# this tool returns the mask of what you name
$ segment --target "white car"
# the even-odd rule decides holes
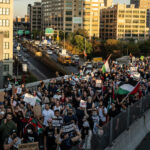
[[[47,50],[47,52],[50,56],[51,55],[54,53],[50,50]]]
[[[78,60],[79,60],[79,56],[77,55],[73,55],[72,58]]]

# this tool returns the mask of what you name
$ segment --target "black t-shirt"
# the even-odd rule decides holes
[[[28,133],[24,135],[24,143],[28,143],[37,142],[38,141],[38,137],[37,133],[33,132],[35,133],[29,134]]]
[[[114,117],[118,115],[119,113],[118,109],[112,110],[111,108],[109,111],[109,115],[110,117]]]
[[[44,134],[46,137],[47,143],[47,147],[56,147],[57,145],[55,142],[55,132],[54,128],[51,128],[51,129],[48,127],[46,127]]]
[[[70,137],[62,141],[61,146],[60,144],[61,150],[71,150],[73,144]]]
[[[76,115],[77,115],[79,128],[81,129],[83,122],[83,118],[85,114],[84,115],[84,110],[78,109],[77,108]]]

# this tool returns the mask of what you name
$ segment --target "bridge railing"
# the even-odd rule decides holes
[[[111,119],[108,123],[103,126],[100,132],[100,133],[97,134],[92,136],[91,146],[91,150],[104,150],[107,146],[111,146],[117,137],[124,131],[129,129],[130,125],[143,115],[150,107],[150,94],[148,94],[140,100],[139,100],[133,104],[129,106],[128,107],[127,109],[123,111],[115,117]]]

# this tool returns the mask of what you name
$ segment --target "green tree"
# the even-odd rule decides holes
[[[76,35],[80,35],[86,38],[88,38],[89,35],[88,34],[87,30],[83,29],[79,29],[73,33]]]
[[[75,45],[77,48],[79,52],[79,53],[83,53],[86,47],[86,52],[87,54],[91,54],[92,50],[92,45],[89,41],[85,40],[85,38],[83,36],[79,35],[75,35],[74,39],[75,41]]]

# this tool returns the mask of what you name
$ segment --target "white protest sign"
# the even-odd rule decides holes
[[[136,72],[137,71],[137,67],[130,67],[130,71],[132,72]]]
[[[96,87],[102,87],[102,80],[96,80]]]
[[[64,121],[60,118],[53,118],[52,121],[52,126],[55,127],[61,127],[61,126],[63,122]]]
[[[22,92],[22,88],[18,87],[17,90],[17,94],[21,94]]]
[[[28,103],[32,106],[35,106],[36,102],[39,101],[37,102],[42,101],[36,96],[35,98],[33,95],[26,93],[24,96],[24,102]]]
[[[82,100],[80,102],[80,107],[85,108],[86,108],[86,101]]]

